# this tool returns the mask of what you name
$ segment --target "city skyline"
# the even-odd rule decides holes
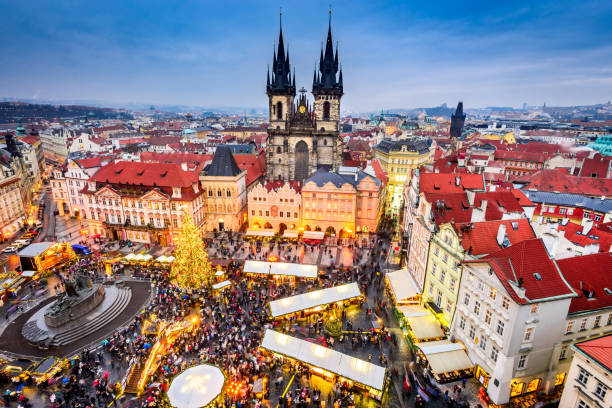
[[[115,104],[136,103],[170,105],[266,107],[265,76],[278,30],[279,6],[283,6],[283,31],[296,72],[296,86],[311,89],[313,67],[327,29],[329,3],[288,4],[267,2],[256,7],[247,2],[234,2],[224,5],[194,2],[174,6],[163,3],[125,3],[84,4],[35,2],[35,6],[1,1],[0,8],[7,20],[1,29],[4,39],[0,49],[7,62],[0,67],[2,97],[48,100],[97,100]],[[339,39],[339,57],[343,68],[346,93],[344,105],[346,111],[374,111],[382,109],[406,109],[464,101],[467,107],[541,105],[571,105],[605,103],[610,99],[612,86],[612,48],[607,40],[612,34],[612,28],[606,23],[612,15],[612,5],[601,2],[542,2],[534,6],[525,1],[509,6],[476,1],[463,8],[455,3],[406,5],[389,2],[332,3],[332,28],[335,40]]]

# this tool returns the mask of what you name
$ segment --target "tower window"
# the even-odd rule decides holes
[[[324,139],[324,143],[323,141],[324,146],[327,146],[327,139]]]
[[[276,105],[276,112],[277,118],[278,120],[282,120],[283,114],[283,109],[282,102],[280,101],[278,101]]]
[[[281,153],[281,147],[280,146],[278,147],[277,148],[276,152],[279,153]]]
[[[330,103],[326,101],[323,105],[323,120],[329,120],[330,118]]]

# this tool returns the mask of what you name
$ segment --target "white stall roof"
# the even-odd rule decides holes
[[[387,278],[391,290],[396,301],[399,302],[412,298],[420,294],[420,292],[416,284],[406,269],[396,271],[385,274]]]
[[[316,344],[290,336],[268,329],[265,334],[261,344],[262,348],[306,363],[311,365],[334,373],[345,378],[352,380],[380,391],[383,389],[386,369],[376,365]]]
[[[314,291],[273,301],[270,302],[270,309],[273,317],[277,317],[316,307],[333,303],[357,297],[362,296],[357,283],[351,283],[343,285]]]
[[[197,408],[209,405],[222,391],[225,381],[225,377],[220,369],[212,365],[204,364],[189,368],[174,378],[168,390],[167,395],[170,403],[173,407],[180,408]]]
[[[303,239],[323,240],[325,235],[326,234],[322,231],[304,231],[303,234]]]
[[[408,324],[409,324],[416,339],[419,340],[442,337],[444,334],[438,322],[434,316],[431,313],[429,316],[407,317]]]
[[[283,235],[283,237],[288,238],[297,238],[298,236],[298,232],[294,231],[288,231],[286,230]]]
[[[427,316],[431,315],[431,312],[423,307],[419,305],[410,305],[408,306],[397,306],[398,311],[402,313],[404,317],[409,318],[407,317],[412,317]]]
[[[431,368],[434,373],[439,374],[455,371],[469,369],[473,368],[473,364],[468,357],[462,345],[458,343],[453,343],[448,340],[441,340],[432,342],[418,343],[417,345],[425,355]]]
[[[270,229],[248,229],[245,235],[246,236],[254,236],[271,237],[275,235],[275,231]]]
[[[40,255],[50,247],[57,243],[53,242],[40,242],[38,243],[33,243],[22,249],[18,254],[19,256],[28,257],[34,257]]]
[[[212,286],[213,289],[218,290],[226,287],[232,284],[230,280],[226,280],[221,282],[220,282],[213,285]]]
[[[248,273],[270,275],[276,275],[291,276],[307,278],[316,278],[318,275],[318,269],[317,265],[311,265],[291,263],[258,261],[249,260],[245,261],[243,272]]]

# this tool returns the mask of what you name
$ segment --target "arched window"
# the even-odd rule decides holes
[[[226,193],[227,197],[231,197],[231,190],[229,189],[228,188]]]
[[[326,101],[323,105],[323,120],[329,120],[330,118],[330,103]]]
[[[222,197],[222,194],[221,189],[218,189],[218,194],[217,195],[218,197]]]
[[[327,139],[324,139],[324,143],[323,141],[324,146],[327,146]]]
[[[276,112],[277,118],[278,120],[282,120],[283,116],[283,109],[282,102],[280,101],[278,101],[276,105]]]
[[[281,147],[279,146],[278,148],[277,146],[276,153],[281,153]]]

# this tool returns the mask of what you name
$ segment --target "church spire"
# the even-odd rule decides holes
[[[318,81],[314,81],[313,86],[313,93],[328,93],[330,92],[342,94],[343,90],[342,83],[338,75],[339,67],[338,44],[335,50],[334,49],[331,25],[331,7],[329,13],[328,33],[325,43],[325,50],[321,49],[319,67],[320,77]]]
[[[282,28],[282,9],[279,18],[279,34],[277,48],[275,45],[272,68],[272,73],[267,88],[268,92],[272,91],[284,93],[295,94],[295,86],[292,85],[291,70],[289,58],[289,49],[285,47]],[[296,80],[293,77],[293,82]]]

